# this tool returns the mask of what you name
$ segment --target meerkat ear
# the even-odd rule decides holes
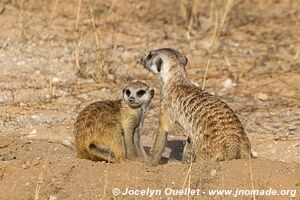
[[[182,63],[185,67],[186,66],[188,62],[188,58],[186,56],[182,55],[180,59],[181,65]]]
[[[151,94],[151,98],[153,98],[155,93],[154,89],[151,89],[150,94]]]
[[[161,69],[163,62],[161,58],[160,58],[156,61],[157,71],[160,72],[161,70]]]

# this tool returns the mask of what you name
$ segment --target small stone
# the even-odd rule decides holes
[[[3,103],[5,101],[5,97],[2,95],[0,95],[0,103]]]
[[[234,85],[235,87],[235,85],[232,80],[233,79],[226,79],[225,82],[224,80],[222,84],[224,88],[229,89],[227,88],[232,88]]]
[[[37,158],[37,160],[33,160],[31,164],[32,166],[36,166],[40,164],[40,162]]]
[[[67,47],[64,48],[64,53],[65,55],[63,56],[68,56],[72,53],[71,49],[70,49]]]
[[[87,94],[82,94],[81,97],[82,98],[86,100],[89,98]]]
[[[27,186],[31,184],[28,182],[25,183],[26,187]]]
[[[289,128],[287,128],[291,131],[296,131],[297,127],[293,126],[289,126]]]
[[[23,169],[25,169],[29,168],[30,164],[30,161],[26,161],[25,164],[22,165]]]
[[[61,80],[59,78],[55,77],[53,77],[52,80],[53,83],[57,83]]]
[[[254,158],[257,158],[258,157],[258,153],[256,151],[252,149],[251,152]]]
[[[36,70],[35,73],[36,75],[40,75],[41,71],[40,70]]]
[[[25,107],[27,105],[24,103],[20,102],[19,105],[21,107]]]
[[[72,146],[72,143],[70,141],[66,140],[61,140],[62,143],[66,146]]]
[[[42,46],[46,43],[42,40],[40,40],[39,43],[40,46]]]
[[[215,169],[212,169],[210,172],[211,177],[212,176],[215,176],[217,172]]]
[[[108,90],[108,89],[104,87],[105,88],[101,88],[100,91],[103,92],[107,92]]]
[[[17,62],[18,67],[19,66],[24,65],[27,63],[24,61],[21,61]]]
[[[33,129],[28,136],[29,137],[36,137],[37,130],[35,129]]]
[[[268,95],[264,93],[259,93],[258,95],[258,99],[263,101],[267,101],[268,99]]]
[[[115,80],[115,75],[112,74],[108,74],[107,76],[108,80],[112,80],[110,81]]]

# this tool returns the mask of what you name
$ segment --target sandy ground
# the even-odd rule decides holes
[[[140,1],[132,0],[124,2],[113,1],[34,1],[0,0],[0,199],[142,199],[146,196],[112,195],[112,188],[118,188],[123,192],[126,188],[137,189],[159,189],[163,194],[150,197],[154,199],[187,199],[188,196],[173,195],[168,196],[163,193],[166,188],[179,189],[190,187],[205,192],[189,199],[300,199],[300,48],[299,3],[295,1],[236,1],[229,11],[213,52],[210,55],[210,47],[216,24],[222,24],[222,18],[226,5],[220,1],[195,1],[192,8],[188,0]],[[73,150],[59,143],[70,144],[73,140],[72,130],[74,121],[79,111],[92,102],[100,100],[120,98],[122,87],[134,80],[143,80],[156,89],[156,94],[148,112],[142,133],[142,139],[147,151],[152,147],[156,132],[159,107],[159,82],[136,61],[148,51],[159,47],[173,47],[184,53],[189,59],[187,70],[189,78],[197,84],[202,85],[207,61],[210,56],[210,63],[205,86],[206,90],[227,102],[239,116],[251,141],[253,149],[258,158],[254,160],[213,163],[198,163],[191,166],[180,163],[186,133],[176,125],[169,136],[162,164],[155,168],[149,167],[142,163],[130,162],[123,164],[110,164],[77,159]],[[232,195],[208,196],[209,189],[232,189],[256,189],[297,190],[298,195],[252,196],[243,195],[236,198]],[[193,10],[190,20],[188,13]],[[219,22],[218,12],[221,16]]]

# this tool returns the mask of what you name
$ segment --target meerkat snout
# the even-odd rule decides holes
[[[166,77],[167,73],[171,73],[168,71],[173,70],[178,70],[182,71],[183,69],[185,72],[185,66],[187,65],[188,61],[187,57],[182,54],[178,51],[174,49],[168,48],[162,48],[164,49],[151,50],[148,55],[142,57],[140,63],[149,71],[154,74],[158,74],[161,76]],[[173,65],[175,60],[177,65]]]
[[[153,50],[149,52],[149,54],[144,57],[141,58],[141,62],[140,62],[146,69],[154,74],[157,74],[161,72],[163,63],[163,59],[159,56],[157,54],[155,50]]]
[[[129,100],[130,103],[134,103],[135,101],[136,100],[132,97],[130,97]]]
[[[146,61],[149,61],[151,59],[154,52],[152,51],[150,51],[148,55],[145,56],[140,59],[140,63],[145,67],[146,67],[145,64],[146,66]]]
[[[154,90],[148,86],[146,85],[141,85],[136,82],[133,88],[132,84],[131,87],[127,87],[123,89],[123,99],[129,106],[134,107],[138,107],[149,104],[154,95]]]

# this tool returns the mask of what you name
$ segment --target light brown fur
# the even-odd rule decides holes
[[[122,162],[126,159],[137,159],[138,151],[142,151],[143,156],[146,156],[143,150],[139,140],[139,134],[140,124],[143,119],[143,116],[153,96],[154,95],[145,97],[145,102],[140,102],[139,105],[128,103],[124,88],[123,95],[124,95],[123,100],[109,101],[110,100],[96,102],[90,105],[80,112],[76,120],[74,132],[75,136],[75,144],[77,155],[78,157],[97,161]],[[147,94],[150,90],[149,87],[145,84],[141,82],[134,82],[125,88],[134,88],[137,90],[140,88],[147,88]],[[133,103],[137,103],[136,99]]]
[[[143,66],[153,73],[158,74],[161,84],[161,102],[158,131],[153,149],[151,164],[156,166],[159,161],[167,139],[167,133],[171,128],[175,122],[179,123],[187,132],[190,141],[187,142],[183,153],[183,162],[191,162],[195,160],[210,160],[217,161],[247,158],[251,158],[251,149],[249,140],[239,119],[228,105],[218,98],[202,90],[190,81],[188,79],[186,75],[185,67],[187,63],[187,58],[177,51],[173,49],[159,49],[151,51],[149,55],[141,60]]]

